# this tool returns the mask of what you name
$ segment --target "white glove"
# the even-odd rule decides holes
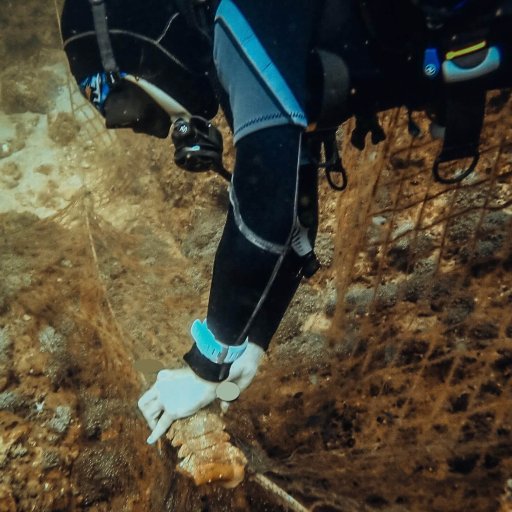
[[[193,415],[199,410],[212,402],[216,397],[216,391],[218,383],[205,380],[197,376],[189,367],[175,370],[164,369],[159,372],[155,384],[141,396],[138,402],[138,406],[152,430],[151,434],[147,440],[147,444],[153,444],[166,432],[175,420]],[[264,351],[258,346],[250,342],[243,354],[232,364],[227,380],[234,382],[242,390],[247,388],[256,374],[260,360]]]
[[[152,444],[164,434],[175,420],[189,416],[210,403],[215,399],[217,383],[204,380],[199,377],[189,368],[173,370],[162,370],[158,373],[156,383],[138,400],[138,406],[152,430],[151,434],[147,440],[147,444]]]
[[[230,370],[227,380],[236,383],[241,392],[249,386],[256,374],[262,357],[264,353],[263,349],[254,343],[249,342],[247,347],[243,354],[232,364]]]

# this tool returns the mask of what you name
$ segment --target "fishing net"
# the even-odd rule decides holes
[[[321,182],[321,226],[316,249],[324,267],[300,288],[251,387],[223,414],[216,403],[209,412],[222,419],[220,439],[239,450],[235,463],[246,462],[245,481],[232,490],[213,483],[196,487],[186,471],[175,470],[181,458],[168,441],[146,446],[147,428],[135,404],[161,367],[176,368],[190,345],[188,330],[193,319],[205,316],[212,262],[228,202],[226,184],[214,174],[189,175],[173,167],[170,142],[124,132],[105,131],[101,118],[81,97],[69,76],[56,29],[54,4],[28,3],[1,11],[0,54],[6,64],[0,76],[0,438],[0,510],[182,511],[309,510],[320,512],[372,510],[405,511],[508,511],[512,460],[511,374],[512,362],[512,113],[507,94],[489,93],[480,162],[476,172],[462,182],[448,186],[434,182],[430,170],[440,143],[430,138],[428,119],[416,114],[423,135],[414,139],[407,133],[408,114],[400,109],[381,114],[386,140],[359,153],[348,145],[351,121],[341,128],[340,142],[349,176],[349,188],[340,195]],[[225,125],[226,165],[232,167],[233,153]]]
[[[324,311],[333,320],[325,338],[287,342],[276,350],[270,371],[273,379],[260,379],[252,389],[243,413],[260,428],[253,443],[280,463],[269,468],[286,488],[314,511],[376,509],[391,510],[498,510],[510,471],[510,391],[512,316],[511,311],[511,185],[510,104],[503,105],[503,95],[491,95],[484,129],[482,158],[479,171],[458,185],[447,187],[436,183],[429,172],[437,143],[410,140],[406,133],[406,112],[393,112],[385,115],[388,137],[385,147],[368,150],[352,162],[351,185],[337,205],[336,252],[332,270],[337,286],[337,308]],[[292,372],[278,373],[283,357]],[[429,129],[426,120],[422,120],[423,131]]]

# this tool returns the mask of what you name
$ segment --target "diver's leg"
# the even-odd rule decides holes
[[[250,340],[266,348],[279,324],[293,296],[302,276],[301,270],[304,260],[292,247],[291,235],[298,222],[307,228],[312,241],[316,233],[317,223],[317,174],[315,165],[308,162],[300,165],[299,157],[301,133],[296,127],[281,127],[261,131],[242,140],[239,145],[233,188],[231,192],[232,205],[216,258],[208,314],[208,326],[227,344],[240,344],[248,334]],[[257,145],[261,159],[254,159],[255,149],[252,145]]]
[[[297,286],[302,262],[293,252],[294,232],[298,226],[299,169],[302,138],[307,122],[304,104],[306,93],[306,65],[312,29],[311,19],[300,15],[302,26],[310,28],[294,34],[294,40],[283,37],[282,28],[276,25],[253,30],[254,16],[245,17],[248,11],[240,10],[232,0],[223,0],[218,8],[215,34],[214,57],[220,83],[228,94],[233,120],[236,161],[230,192],[231,205],[223,235],[216,256],[207,319],[207,329],[223,345],[239,345],[252,336],[258,336],[260,345],[267,346]],[[211,380],[222,380],[226,374],[226,365],[201,354],[196,344],[184,358],[197,374]],[[296,58],[281,62],[274,46],[277,39],[291,50]]]

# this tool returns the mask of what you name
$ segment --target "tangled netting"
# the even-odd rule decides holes
[[[428,138],[411,139],[407,134],[406,112],[391,112],[382,117],[388,137],[384,147],[369,149],[355,160],[348,149],[350,188],[338,202],[335,264],[338,298],[327,340],[305,340],[291,355],[281,351],[251,393],[251,398],[242,410],[255,429],[252,450],[272,456],[272,463],[265,459],[262,464],[290,493],[316,512],[377,509],[388,510],[490,511],[511,509],[506,497],[512,464],[512,421],[510,380],[512,373],[512,125],[506,94],[495,94],[489,96],[481,159],[477,172],[459,184],[448,186],[435,182],[430,171],[438,146]],[[428,129],[425,119],[419,120],[424,132]],[[278,369],[284,357],[287,372]],[[232,415],[233,429],[240,420]]]
[[[397,111],[383,115],[389,142],[355,157],[350,148],[345,151],[351,182],[349,191],[338,197],[335,260],[305,288],[323,291],[329,282],[337,282],[338,302],[328,301],[321,312],[331,327],[326,336],[306,329],[303,313],[312,310],[302,294],[294,303],[259,378],[241,401],[229,408],[226,427],[249,459],[249,477],[235,492],[214,487],[198,491],[172,470],[175,454],[168,452],[159,462],[143,448],[144,428],[134,411],[137,388],[133,360],[143,357],[160,358],[168,367],[179,363],[188,322],[205,306],[215,234],[221,227],[224,185],[213,186],[216,178],[205,178],[197,185],[176,184],[163,203],[182,213],[183,219],[168,232],[157,223],[159,205],[146,206],[147,223],[119,221],[123,229],[103,220],[115,203],[142,202],[140,189],[134,185],[136,170],[127,171],[130,154],[96,151],[95,158],[124,164],[111,167],[57,215],[47,220],[16,214],[4,216],[3,334],[25,341],[5,344],[4,356],[12,367],[5,378],[12,400],[2,394],[9,415],[3,428],[12,434],[20,421],[48,430],[48,450],[53,450],[51,431],[63,410],[33,416],[42,388],[56,395],[66,393],[70,424],[75,420],[84,430],[60,432],[77,451],[61,468],[70,473],[65,503],[81,508],[125,502],[140,503],[140,485],[155,486],[152,476],[167,471],[168,483],[156,493],[173,510],[189,510],[196,505],[211,510],[286,509],[285,492],[311,510],[498,510],[511,469],[510,376],[512,369],[512,249],[510,105],[489,110],[484,136],[484,149],[478,171],[462,183],[448,187],[435,183],[428,171],[436,143],[410,140],[405,131],[406,116]],[[28,364],[20,355],[33,338],[44,358]],[[193,212],[190,204],[200,204],[208,218],[220,218],[206,228],[205,217]],[[24,480],[9,479],[13,495],[23,495]],[[281,496],[257,480],[263,475],[279,485]],[[121,476],[115,468],[120,460],[130,469]],[[26,387],[26,371],[34,373]],[[190,198],[177,199],[186,190]],[[199,202],[210,193],[209,203]]]
[[[302,284],[256,380],[222,418],[232,441],[248,460],[246,479],[236,490],[217,486],[194,487],[192,481],[174,470],[179,458],[167,442],[151,448],[144,443],[149,430],[136,410],[136,399],[155,377],[154,373],[142,375],[137,360],[157,361],[153,368],[182,365],[181,356],[188,349],[190,321],[205,314],[209,276],[228,201],[226,187],[216,176],[189,176],[173,168],[167,141],[104,131],[101,121],[69,80],[71,112],[78,136],[64,138],[69,124],[57,123],[52,141],[69,146],[59,170],[79,175],[83,187],[54,215],[41,219],[29,213],[9,212],[0,217],[0,510],[257,511],[511,511],[509,493],[512,491],[512,110],[506,94],[489,93],[481,156],[476,172],[462,182],[447,186],[435,182],[430,171],[439,144],[428,135],[428,120],[416,113],[422,136],[415,139],[407,133],[408,116],[402,109],[379,116],[388,138],[359,153],[340,140],[350,181],[346,193],[334,194],[323,182],[321,187],[321,226],[317,250],[324,265],[315,277]],[[15,88],[30,72],[3,82],[2,106],[9,100],[6,90],[20,95],[14,99],[38,100],[38,109],[53,81],[36,98],[22,96],[26,87]],[[2,169],[11,173],[8,183],[14,194],[22,169],[3,164],[25,150],[22,144],[12,146],[13,156],[2,154]],[[34,6],[28,19],[44,17],[44,23],[29,25],[47,28],[54,22],[52,8]],[[16,140],[28,140],[32,118],[16,118],[21,127]],[[12,37],[30,30],[8,22]],[[30,67],[48,65],[48,56],[30,61]],[[57,37],[53,28],[48,45],[55,49]],[[33,39],[25,37],[26,50],[32,52]],[[37,173],[56,173],[48,164]],[[0,22],[18,7],[0,14]],[[231,166],[233,155],[230,149],[225,156]],[[41,73],[34,75],[34,83],[41,83]],[[349,135],[350,122],[340,132]]]

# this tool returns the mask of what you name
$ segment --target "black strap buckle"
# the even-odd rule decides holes
[[[437,157],[434,163],[432,170],[433,175],[435,180],[440,183],[445,184],[455,184],[460,182],[470,175],[475,169],[480,157],[480,153],[477,153],[472,156],[472,160],[469,166],[462,172],[453,177],[446,177],[441,175],[439,171],[439,167],[442,163],[455,160],[448,160]]]
[[[325,158],[325,162],[318,165],[318,167],[324,167],[327,180],[332,189],[339,191],[345,190],[348,184],[348,179],[346,170],[343,165],[342,162],[337,145],[335,132],[331,132],[323,139],[323,143]],[[341,175],[341,183],[337,183],[338,180],[334,178],[335,174]]]
[[[452,184],[460,182],[472,173],[475,169],[480,157],[479,148],[480,135],[483,123],[486,97],[485,90],[474,90],[473,88],[457,87],[445,98],[444,122],[446,126],[446,130],[441,151],[434,163],[432,171],[436,181],[445,184]],[[440,174],[440,164],[465,158],[472,158],[470,165],[462,172],[452,178]]]
[[[331,164],[327,164],[325,168],[326,178],[331,188],[337,191],[342,191],[346,189],[348,184],[348,179],[346,171],[342,164],[341,159],[338,159]],[[335,181],[337,181],[334,177],[335,173],[341,175],[341,183],[339,184]]]

